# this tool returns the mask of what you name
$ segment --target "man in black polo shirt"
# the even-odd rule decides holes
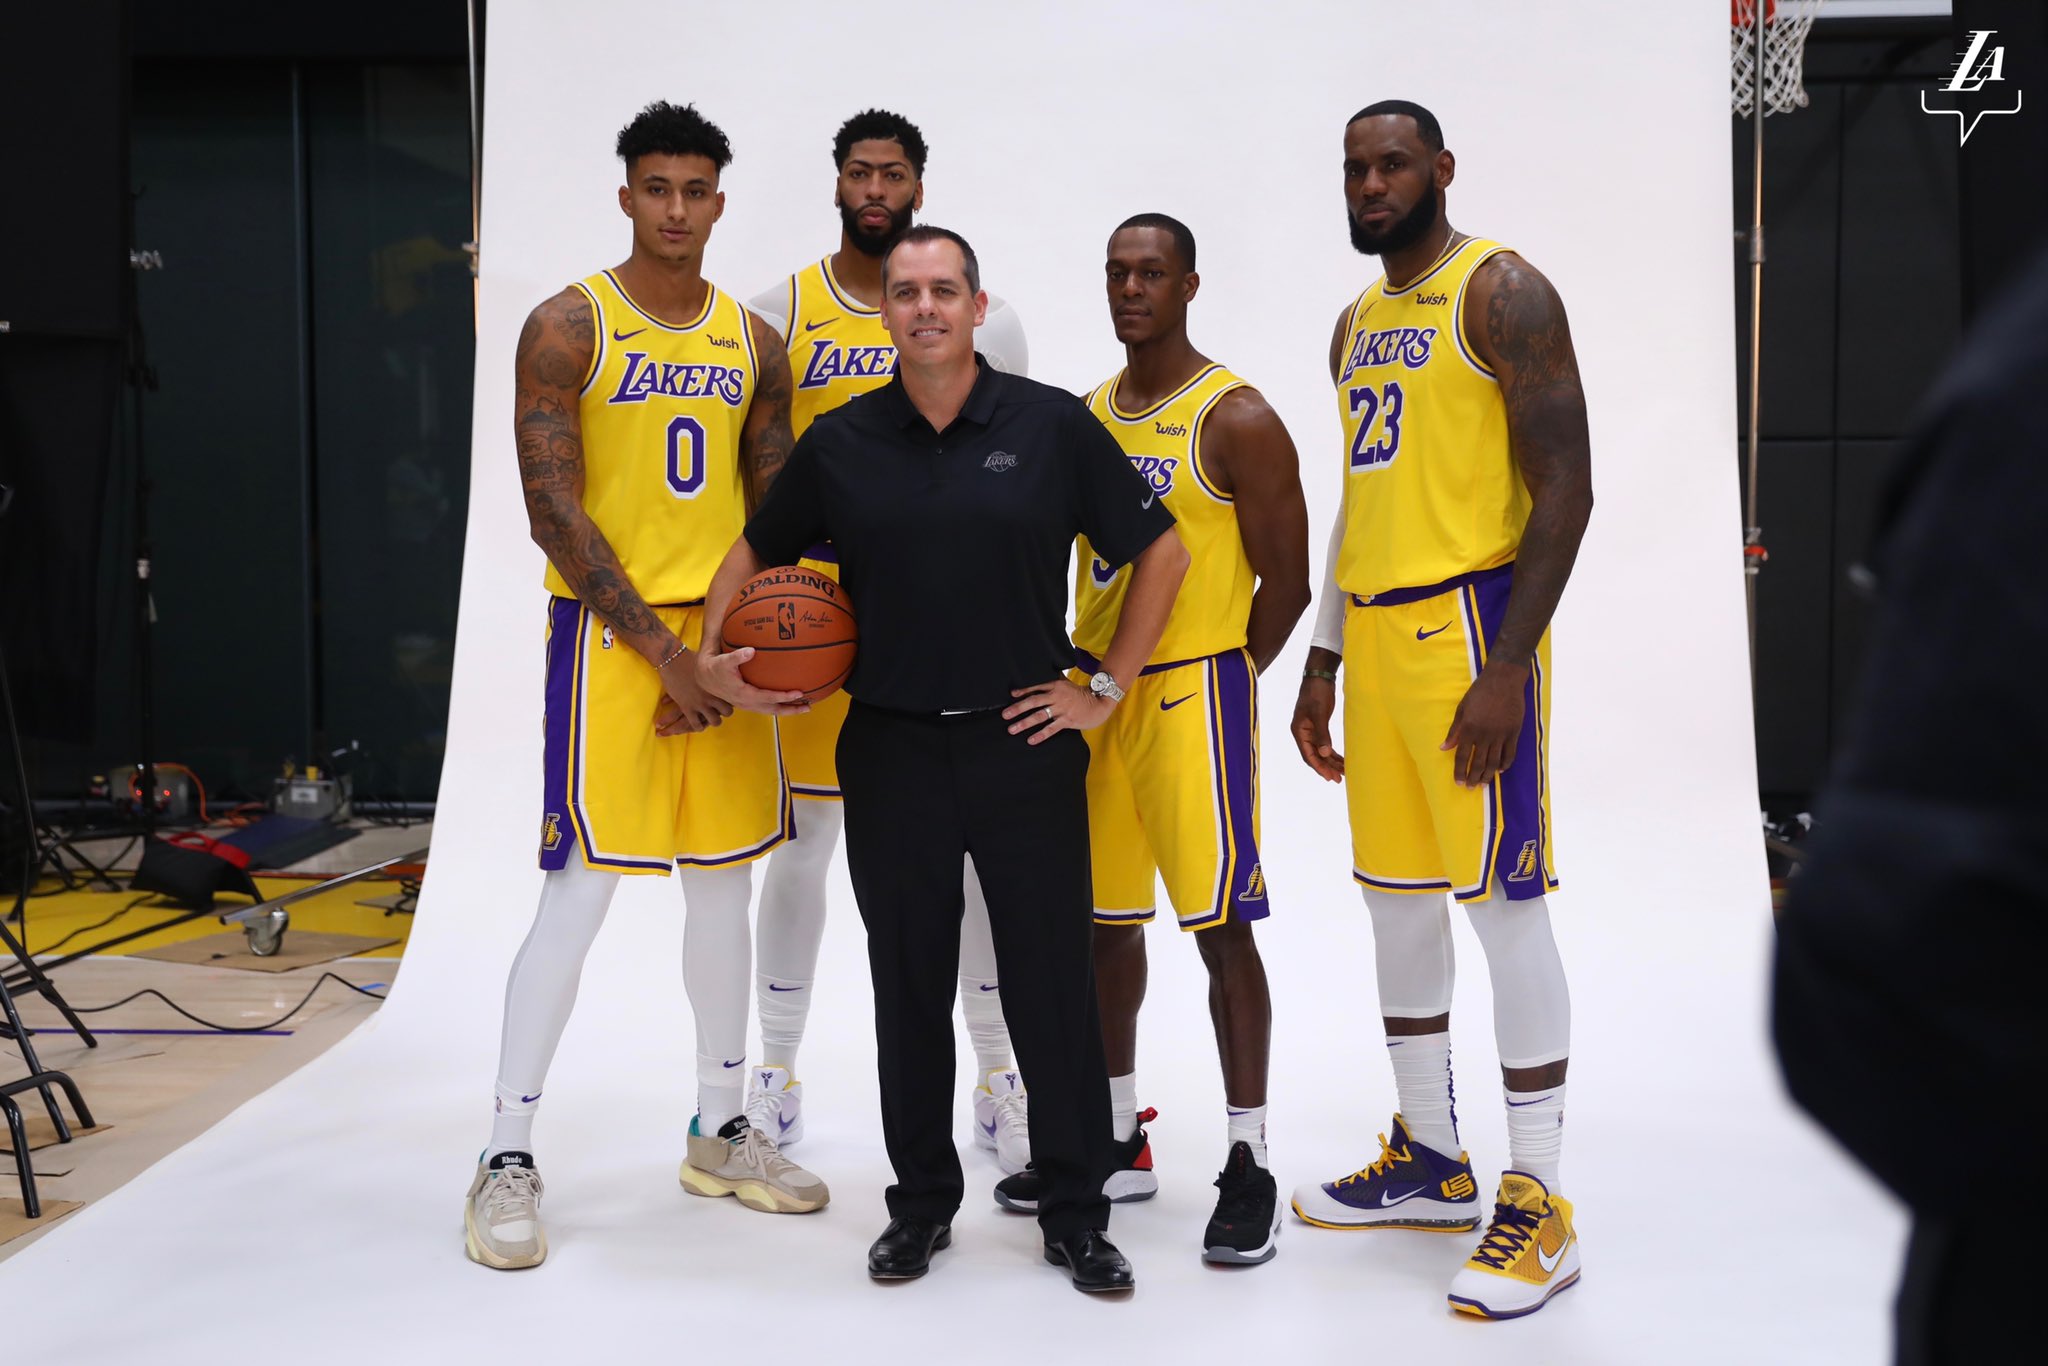
[[[849,868],[870,944],[885,1143],[898,1180],[886,1194],[892,1220],[868,1256],[876,1278],[919,1277],[949,1240],[964,1181],[951,1135],[952,991],[957,961],[963,855],[972,854],[986,891],[1012,1038],[1032,1092],[1032,1156],[1047,1185],[1039,1213],[1047,1261],[1067,1267],[1081,1290],[1128,1289],[1132,1270],[1101,1232],[1107,1226],[1108,1088],[1093,984],[1084,730],[1102,724],[1157,644],[1188,561],[1169,516],[1101,425],[1072,394],[987,368],[972,348],[986,306],[972,249],[957,234],[925,224],[910,230],[884,261],[883,312],[899,357],[896,380],[816,420],[708,589],[699,675],[708,689],[744,708],[794,710],[797,695],[754,690],[737,673],[752,651],[715,652],[736,589],[767,566],[792,563],[821,538],[834,542],[862,641],[847,688],[854,700],[838,746]],[[1101,670],[1085,688],[1064,678],[1073,654],[1065,630],[1068,555],[1077,532],[1111,563],[1135,565],[1129,595]]]

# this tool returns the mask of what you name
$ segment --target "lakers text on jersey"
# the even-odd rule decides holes
[[[1218,402],[1245,382],[1220,365],[1209,365],[1161,402],[1136,412],[1118,403],[1121,375],[1096,388],[1087,402],[1171,513],[1192,561],[1152,660],[1104,725],[1085,733],[1092,754],[1087,780],[1096,916],[1099,923],[1140,924],[1155,918],[1155,883],[1163,879],[1181,927],[1192,930],[1267,916],[1269,905],[1258,848],[1259,815],[1256,668],[1244,647],[1254,581],[1230,495],[1223,493],[1201,461],[1204,424]],[[1110,567],[1082,538],[1077,548],[1076,635],[1084,683],[1114,635],[1131,574],[1128,566]]]
[[[896,351],[877,308],[865,307],[838,283],[827,257],[793,274],[786,283],[787,348],[794,385],[792,404],[792,430],[799,438],[818,416],[887,383],[895,372]],[[835,757],[837,738],[850,702],[844,689],[813,705],[809,712],[778,718],[778,728],[783,759],[795,797],[815,799],[839,799]],[[837,577],[837,561],[829,545],[814,547],[803,564]]]
[[[744,526],[746,513],[738,444],[756,384],[757,370],[747,313],[736,301],[708,284],[702,311],[681,327],[662,322],[635,304],[611,271],[602,272],[575,284],[592,302],[596,342],[579,404],[585,470],[584,507],[617,554],[629,580],[649,604],[700,603],[714,571]],[[574,596],[559,572],[550,564],[545,584],[556,596]]]
[[[1350,595],[1343,632],[1345,781],[1356,880],[1383,891],[1453,894],[1460,900],[1535,898],[1556,886],[1548,790],[1549,636],[1540,641],[1523,688],[1524,720],[1513,764],[1479,789],[1455,782],[1456,752],[1441,749],[1459,705],[1484,666],[1505,612],[1530,499],[1513,457],[1504,402],[1496,379],[1468,345],[1463,331],[1467,287],[1476,269],[1506,247],[1471,238],[1451,248],[1419,278],[1397,291],[1382,278],[1353,302],[1336,390],[1345,443],[1345,475],[1337,586]]]

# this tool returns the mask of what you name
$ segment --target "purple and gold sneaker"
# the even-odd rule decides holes
[[[1390,1228],[1462,1233],[1477,1228],[1481,1211],[1473,1172],[1466,1154],[1450,1158],[1413,1140],[1398,1113],[1392,1118],[1393,1142],[1384,1134],[1378,1136],[1383,1149],[1377,1160],[1354,1173],[1331,1182],[1297,1187],[1291,1203],[1295,1212],[1306,1224],[1337,1229]]]

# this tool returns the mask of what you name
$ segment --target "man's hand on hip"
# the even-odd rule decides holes
[[[1002,716],[1011,722],[1010,734],[1030,733],[1029,743],[1037,745],[1062,730],[1083,730],[1095,728],[1107,720],[1117,703],[1062,678],[1029,688],[1013,690],[1014,703],[1003,711]]]

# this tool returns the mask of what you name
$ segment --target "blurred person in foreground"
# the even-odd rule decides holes
[[[1971,1159],[2003,1157],[2007,1135],[2027,1139],[2042,1132],[2048,1039],[2034,1004],[2048,897],[2048,718],[2036,696],[2038,661],[2048,660],[2048,582],[2037,559],[2048,510],[2048,255],[2044,255],[1973,332],[1936,389],[1884,501],[1872,557],[1878,611],[1859,704],[1820,808],[1821,821],[1779,927],[1773,1030],[1791,1094],[1912,1209],[1913,1227],[1895,1312],[1899,1364],[2005,1360],[2024,1292],[2014,1295],[2012,1244],[2024,1206],[1997,1194],[2010,1174]]]

